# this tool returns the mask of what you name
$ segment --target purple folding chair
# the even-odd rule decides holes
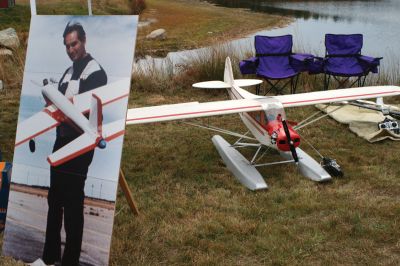
[[[333,77],[338,83],[338,88],[351,87],[357,83],[358,87],[364,86],[367,75],[371,72],[374,73],[378,73],[378,67],[382,58],[382,57],[375,58],[361,55],[361,51],[363,44],[363,34],[326,34],[325,38],[326,54],[322,64],[324,75],[324,89],[328,90],[331,77]],[[351,77],[357,78],[348,85],[347,84]]]
[[[270,89],[264,94],[266,94],[273,90],[277,95],[282,94],[286,86],[290,85],[290,92],[295,94],[298,78],[300,72],[308,70],[307,63],[308,61],[313,59],[313,56],[309,54],[296,54],[292,52],[292,48],[293,44],[292,35],[277,36],[273,37],[256,35],[255,38],[255,43],[256,57],[244,60],[240,62],[240,69],[242,74],[254,74],[266,80],[266,82],[270,85]],[[260,88],[259,85],[256,89],[256,93],[260,94]]]

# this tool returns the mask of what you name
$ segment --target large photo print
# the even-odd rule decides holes
[[[32,16],[21,98],[11,180],[11,188],[3,248],[3,254],[29,263],[41,258],[46,264],[77,265],[104,265],[108,264],[123,139],[137,27],[137,16]]]

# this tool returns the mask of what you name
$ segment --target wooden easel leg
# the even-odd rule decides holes
[[[137,205],[134,200],[132,196],[131,192],[128,185],[123,172],[121,168],[119,174],[119,184],[122,189],[128,203],[132,212],[136,215],[139,215],[139,211],[138,210]]]

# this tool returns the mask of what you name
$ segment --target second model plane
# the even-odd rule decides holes
[[[118,119],[103,125],[103,107],[120,100],[128,98],[130,79],[123,79],[121,80],[69,98],[65,97],[52,83],[46,83],[42,89],[42,94],[45,99],[47,104],[44,109],[18,124],[16,140],[16,146],[29,142],[32,153],[34,150],[34,138],[56,127],[61,123],[67,123],[77,130],[81,135],[63,147],[48,156],[47,161],[53,166],[57,166],[82,154],[97,147],[102,149],[106,148],[108,142],[124,134],[125,123],[125,119]],[[85,115],[89,115],[88,119]]]

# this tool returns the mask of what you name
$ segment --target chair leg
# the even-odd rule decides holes
[[[257,84],[256,87],[256,95],[260,95],[260,92],[261,84]]]
[[[364,87],[365,85],[365,83],[367,75],[365,75],[361,77],[360,80],[362,79],[362,81],[360,85],[360,87]]]
[[[329,90],[330,76],[329,74],[324,74],[324,90]]]
[[[278,80],[274,83],[271,81],[267,79],[266,78],[267,83],[271,86],[269,90],[265,92],[264,96],[265,95],[269,93],[269,92],[273,91],[277,94],[275,95],[283,94],[282,92],[283,88],[287,85],[287,83],[285,84],[280,88],[279,89],[278,84],[283,80]]]
[[[291,78],[291,94],[295,94],[296,92],[298,82],[299,76],[300,74],[297,75]]]
[[[295,91],[297,84],[297,75],[295,80],[293,80],[294,77],[288,79],[282,86],[277,86],[285,79],[276,80],[275,84],[272,80],[266,79],[265,78],[266,82],[270,85],[270,88],[269,89],[265,91],[264,95],[268,94],[269,92],[274,91],[276,95],[282,95],[284,94],[283,90],[289,85],[290,85],[290,93],[292,93]]]
[[[337,85],[336,89],[348,87],[348,86],[345,85],[346,82],[348,82],[350,77],[346,77],[341,80],[339,77],[335,76],[333,76],[334,79],[337,83],[338,81],[338,87]]]

